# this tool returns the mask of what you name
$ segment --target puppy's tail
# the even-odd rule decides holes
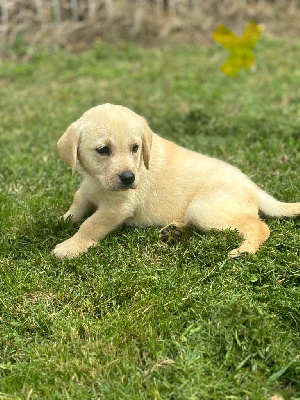
[[[260,211],[267,216],[276,217],[295,217],[300,214],[300,202],[294,203],[287,203],[281,202],[277,200],[273,197],[262,190],[260,190],[258,194],[259,206]]]

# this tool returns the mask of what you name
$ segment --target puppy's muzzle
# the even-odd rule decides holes
[[[135,174],[131,171],[122,171],[118,176],[120,181],[124,187],[128,187],[133,184],[133,183],[135,180]]]

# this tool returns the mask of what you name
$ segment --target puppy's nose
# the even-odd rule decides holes
[[[131,171],[124,171],[118,175],[120,180],[123,185],[127,185],[128,186],[134,182],[135,178],[135,174]]]

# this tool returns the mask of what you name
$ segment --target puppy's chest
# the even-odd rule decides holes
[[[166,224],[170,218],[167,212],[158,206],[160,205],[155,202],[153,201],[146,201],[143,203],[138,205],[135,209],[131,217],[128,218],[124,221],[126,225],[143,227],[150,226],[160,226]]]
[[[111,209],[122,208],[122,204],[126,204],[126,193],[122,192],[105,192],[95,191],[91,191],[86,193],[86,198],[98,208],[104,208],[108,210]]]
[[[125,224],[131,226],[135,226],[144,227],[154,225],[160,225],[160,221],[151,214],[149,212],[148,214],[143,211],[139,210],[136,210],[132,216],[128,218],[124,221]]]

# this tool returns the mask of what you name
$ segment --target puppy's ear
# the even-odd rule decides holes
[[[142,151],[144,164],[147,170],[149,170],[150,157],[150,153],[152,144],[152,136],[153,134],[150,128],[146,122],[145,125],[143,132],[142,141]]]
[[[80,136],[78,131],[74,123],[72,123],[58,141],[57,143],[58,151],[59,155],[64,162],[69,166],[70,166],[72,170],[72,174],[74,175],[76,171],[77,157],[77,152],[80,140]]]

